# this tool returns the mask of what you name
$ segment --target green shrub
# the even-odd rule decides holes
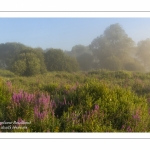
[[[87,73],[79,73],[71,74],[64,72],[60,74],[56,72],[45,74],[44,76],[40,75],[33,77],[18,77],[12,78],[13,88],[11,88],[11,82],[7,82],[6,85],[4,81],[0,80],[0,118],[2,122],[5,118],[6,121],[12,121],[21,119],[27,121],[31,121],[31,123],[28,127],[28,132],[48,132],[46,131],[55,132],[150,132],[150,122],[149,111],[150,103],[145,98],[149,99],[149,76],[146,74],[137,74],[137,76],[131,72],[118,71],[118,72],[102,70],[93,72],[93,74]],[[14,130],[14,132],[23,132],[27,130]],[[41,102],[38,105],[37,101]],[[45,103],[46,101],[50,104]],[[45,117],[39,116],[44,115]]]
[[[139,97],[135,94],[129,89],[125,89],[118,87],[110,88],[109,86],[95,80],[96,81],[91,81],[81,86],[77,87],[77,89],[76,90],[65,95],[66,99],[66,100],[70,101],[70,99],[73,101],[72,110],[68,115],[72,113],[73,111],[80,112],[80,116],[79,114],[77,118],[81,118],[82,115],[85,115],[85,112],[89,112],[93,110],[95,105],[98,105],[99,109],[100,109],[98,113],[99,114],[92,114],[95,116],[94,119],[89,119],[90,121],[81,122],[81,119],[77,120],[77,126],[81,126],[80,131],[95,132],[104,131],[102,127],[105,127],[109,129],[108,131],[129,131],[129,127],[130,127],[132,131],[137,132],[144,131],[148,130],[149,121],[148,106],[147,102],[145,98]],[[70,126],[68,122],[66,121],[67,122],[63,123],[64,129],[66,132],[66,129],[70,129],[69,125]],[[66,116],[67,111],[65,111],[62,117],[64,121]],[[75,127],[71,129],[71,130],[75,130]],[[69,107],[68,110],[70,109]],[[100,118],[98,117],[101,116]],[[90,127],[92,128],[87,128]],[[72,127],[72,123],[71,126]]]
[[[2,69],[0,69],[0,75],[1,77],[5,77],[10,78],[15,77],[15,74],[12,72],[8,70]]]
[[[9,86],[8,88],[5,82],[4,84],[4,80],[3,82],[1,78],[0,79],[0,121],[4,121],[7,120],[7,114],[6,116],[7,110],[6,109],[9,103],[10,103],[11,95],[10,91],[11,89],[11,85],[7,85]]]

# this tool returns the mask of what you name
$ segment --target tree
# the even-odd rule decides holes
[[[143,71],[141,72],[145,71],[145,68],[139,61],[135,59],[135,60],[129,62],[125,64],[125,67],[124,65],[125,70],[132,71]]]
[[[74,72],[79,70],[79,65],[76,59],[70,56],[67,56],[66,54],[65,58],[65,62],[64,67],[65,65],[64,69],[65,68],[64,70],[70,72]]]
[[[45,56],[45,63],[48,71],[77,71],[78,69],[78,64],[76,60],[76,59],[66,55],[65,54],[62,50],[58,49],[50,49],[46,51]]]
[[[141,62],[144,66],[146,69],[147,70],[149,71],[150,69],[150,39],[148,39],[138,42],[137,47],[137,51],[136,55]]]
[[[16,60],[12,66],[11,71],[18,75],[25,75],[25,73],[27,69],[26,61],[24,58],[23,60],[19,59],[17,61]]]
[[[77,60],[79,64],[81,70],[87,71],[92,69],[93,67],[93,56],[91,54],[87,53],[83,53],[83,54],[77,57]]]
[[[119,24],[111,24],[104,32],[104,34],[99,37],[95,38],[89,46],[92,52],[93,52],[94,62],[98,64],[96,65],[100,67],[98,68],[103,68],[113,70],[124,69],[124,66],[126,62],[127,64],[126,58],[133,59],[130,54],[135,49],[135,45],[134,41],[130,38],[128,36]]]
[[[90,51],[88,46],[84,46],[80,44],[81,45],[77,45],[73,46],[71,51],[65,51],[65,55],[66,54],[69,56],[76,58],[76,59],[79,64],[80,69],[86,71],[92,69],[93,65],[92,67],[93,63],[93,56],[92,51]]]
[[[37,55],[36,54],[32,49],[28,48],[29,49],[24,50],[17,54],[11,67],[11,71],[18,75],[25,76],[30,76],[35,75],[41,73],[41,62]]]
[[[34,52],[40,60],[40,72],[42,73],[46,73],[47,71],[45,63],[44,54],[44,52],[42,48],[38,47],[39,48],[34,48]]]
[[[109,56],[111,57],[108,57],[104,60],[102,65],[101,66],[102,69],[116,70],[121,70],[122,68],[122,63],[120,59],[118,57],[114,56]]]
[[[71,52],[71,56],[76,58],[80,56],[85,53],[89,53],[87,52],[91,53],[90,52],[88,48],[88,47],[81,45],[75,45],[74,47],[73,45]]]
[[[18,53],[23,50],[27,48],[28,47],[20,43],[15,43],[17,42],[12,43],[6,42],[8,43],[3,44],[5,43],[0,44],[0,56],[1,66],[5,69],[9,69],[12,64],[13,60],[17,53]]]

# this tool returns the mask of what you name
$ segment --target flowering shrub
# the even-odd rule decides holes
[[[65,79],[64,81],[62,76],[61,79],[63,81],[57,80],[59,81],[51,82],[47,83],[43,76],[42,82],[41,80],[42,86],[39,82],[37,85],[37,78],[27,83],[25,82],[23,77],[20,81],[26,84],[26,88],[20,89],[21,83],[17,88],[16,84],[10,81],[0,80],[0,131],[3,132],[72,132],[150,132],[150,101],[148,97],[137,95],[134,90],[131,86],[127,86],[127,85],[133,85],[137,84],[144,87],[142,79],[140,80],[134,80],[137,82],[126,84],[126,88],[123,85],[124,81],[113,84],[105,81],[106,80],[101,80],[97,77],[92,78],[91,76],[84,79],[82,78],[79,82],[72,78],[71,75],[63,75]],[[121,73],[111,74],[111,76],[107,73],[105,73],[107,76],[114,77],[119,74],[116,78],[121,78]],[[128,78],[129,76],[132,80],[132,74],[123,74],[123,77]],[[35,88],[28,87],[30,84],[40,86],[40,88]],[[74,81],[66,81],[67,76]],[[29,88],[31,90],[26,90]],[[124,79],[127,81],[128,79]]]
[[[79,127],[80,125],[80,132],[82,128],[84,125],[84,130],[81,131],[85,131],[89,132],[110,131],[130,131],[124,127],[128,128],[129,125],[133,132],[144,131],[145,131],[149,129],[149,122],[148,105],[146,99],[142,98],[140,98],[133,93],[132,91],[124,89],[117,87],[112,88],[112,89],[108,86],[104,84],[97,81],[91,81],[82,86],[77,88],[78,89],[74,92],[77,94],[75,99],[72,98],[74,103],[73,107],[71,111],[68,115],[70,116],[71,115],[71,119],[73,118],[71,114],[75,110],[80,113],[77,118],[78,118],[75,122]],[[65,112],[64,117],[66,117],[67,113],[66,114]],[[66,121],[66,126],[68,126],[68,124]],[[83,119],[85,121],[80,121]],[[87,129],[88,126],[91,127]],[[66,130],[66,127],[63,129]],[[96,126],[95,128],[93,127]]]

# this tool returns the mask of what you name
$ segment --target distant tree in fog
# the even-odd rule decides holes
[[[136,55],[143,64],[148,71],[150,71],[150,39],[145,39],[147,40],[143,40],[139,42],[138,43],[137,47],[137,51]]]
[[[48,71],[70,71],[68,72],[72,71],[76,71],[79,70],[79,66],[77,61],[76,59],[65,54],[62,50],[58,49],[50,49],[46,51],[45,56],[45,63]]]
[[[97,66],[99,66],[99,68],[103,68],[111,70],[119,70],[123,69],[130,70],[129,63],[133,65],[132,66],[133,70],[137,70],[137,65],[132,64],[136,62],[133,61],[133,57],[131,55],[132,53],[135,49],[135,44],[133,40],[129,37],[128,36],[119,24],[112,24],[104,31],[103,35],[102,35],[98,37],[93,40],[89,47],[93,53],[94,61],[97,62]],[[135,68],[133,67],[135,66]]]
[[[83,53],[83,54],[77,57],[77,60],[79,64],[81,70],[86,71],[90,70],[94,68],[93,63],[93,55],[92,55],[88,53]]]

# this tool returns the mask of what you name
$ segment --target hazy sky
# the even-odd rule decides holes
[[[128,36],[132,38],[136,43],[141,40],[145,40],[146,38],[150,38],[150,18],[0,18],[0,43],[13,42],[19,42],[28,46],[35,47],[40,47],[44,49],[49,48],[60,48],[64,50],[71,50],[73,46],[80,44],[87,46],[88,45],[92,42],[92,40],[98,36],[102,35],[105,29],[112,24],[117,23],[119,23],[128,35]]]

